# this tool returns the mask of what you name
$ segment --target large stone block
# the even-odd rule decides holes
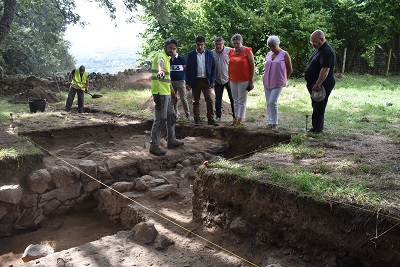
[[[108,215],[117,215],[121,213],[122,209],[122,207],[126,205],[126,204],[130,201],[118,195],[115,195],[109,188],[100,190],[99,206],[102,211]]]
[[[45,193],[41,195],[40,199],[40,203],[46,202],[55,199],[60,200],[58,201],[63,202],[69,199],[74,199],[80,196],[81,194],[82,183],[75,183],[67,186],[62,187]]]
[[[43,211],[44,215],[48,215],[50,214],[61,206],[61,202],[56,199],[52,199],[43,206]]]
[[[26,180],[26,183],[28,187],[28,189],[36,193],[43,193],[48,189],[50,189],[50,185],[49,185],[52,180],[52,178],[48,170],[46,169],[40,169],[31,173]]]
[[[131,229],[138,223],[146,221],[145,215],[143,212],[137,205],[133,204],[128,204],[127,206],[123,207],[122,211],[120,214],[120,221],[124,229]]]
[[[89,192],[91,192],[95,190],[100,189],[101,185],[99,182],[93,180],[91,181],[90,181],[83,183],[83,187],[84,191]]]
[[[141,191],[145,191],[151,187],[157,186],[156,185],[155,179],[156,180],[153,176],[147,175],[145,175],[141,177],[136,179],[135,182],[136,184],[135,189]]]
[[[34,208],[24,209],[19,217],[12,227],[15,229],[25,229],[32,228],[36,226],[35,223],[36,218],[43,214],[43,210],[35,207]]]
[[[2,185],[4,186],[0,186],[0,201],[13,204],[15,205],[19,203],[21,201],[22,195],[22,187],[21,189],[20,185]]]
[[[67,166],[57,166],[53,167],[48,169],[48,170],[51,175],[56,187],[58,188],[71,184],[75,182],[73,178],[74,174],[71,171]]]
[[[160,199],[168,196],[175,192],[177,188],[176,187],[175,185],[171,184],[165,184],[153,188],[149,190],[150,194],[151,197]]]
[[[80,177],[83,182],[89,181],[93,181],[92,176],[93,178],[97,179],[97,164],[92,160],[80,160],[79,163],[78,167],[82,172],[80,173]],[[88,177],[88,175],[91,176],[91,177]]]
[[[23,208],[28,208],[37,206],[38,200],[38,194],[24,194],[20,202],[20,206]]]
[[[26,262],[41,258],[53,253],[54,253],[54,249],[51,246],[47,245],[38,245],[30,244],[25,250],[22,256],[22,260],[25,262]]]
[[[150,244],[153,243],[158,235],[158,231],[156,230],[154,224],[152,223],[146,222],[142,222],[135,225],[132,230],[134,237],[134,239],[140,242],[142,242],[146,244]]]

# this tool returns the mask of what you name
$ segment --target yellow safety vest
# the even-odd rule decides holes
[[[171,94],[170,83],[171,85],[170,72],[170,57],[166,54],[164,50],[160,52],[155,56],[155,57],[152,64],[151,76],[152,84],[152,89],[151,87],[152,94],[169,95]],[[160,77],[162,78],[157,77],[158,69],[158,63],[160,60],[164,62],[164,67],[165,77]]]
[[[81,90],[85,90],[86,88],[86,84],[89,73],[86,70],[81,77],[81,74],[80,76],[79,68],[75,70],[74,75],[72,80],[71,85],[73,88]]]

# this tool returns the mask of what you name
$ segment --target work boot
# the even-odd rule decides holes
[[[179,147],[184,145],[184,142],[179,140],[175,140],[174,142],[170,142],[167,144],[167,148],[171,149]]]
[[[217,124],[216,121],[213,119],[208,119],[208,125],[211,125],[218,126],[218,122]]]
[[[166,153],[167,152],[163,150],[158,146],[150,146],[149,152],[151,152],[149,153],[157,156],[164,156]]]

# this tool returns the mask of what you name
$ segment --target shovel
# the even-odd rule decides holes
[[[93,98],[100,98],[104,96],[100,94],[92,94],[88,92],[84,92],[88,94]]]

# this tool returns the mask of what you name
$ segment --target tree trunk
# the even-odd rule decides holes
[[[10,31],[11,25],[13,21],[15,13],[16,7],[16,0],[5,0],[4,3],[4,12],[0,20],[0,45],[5,39]]]

